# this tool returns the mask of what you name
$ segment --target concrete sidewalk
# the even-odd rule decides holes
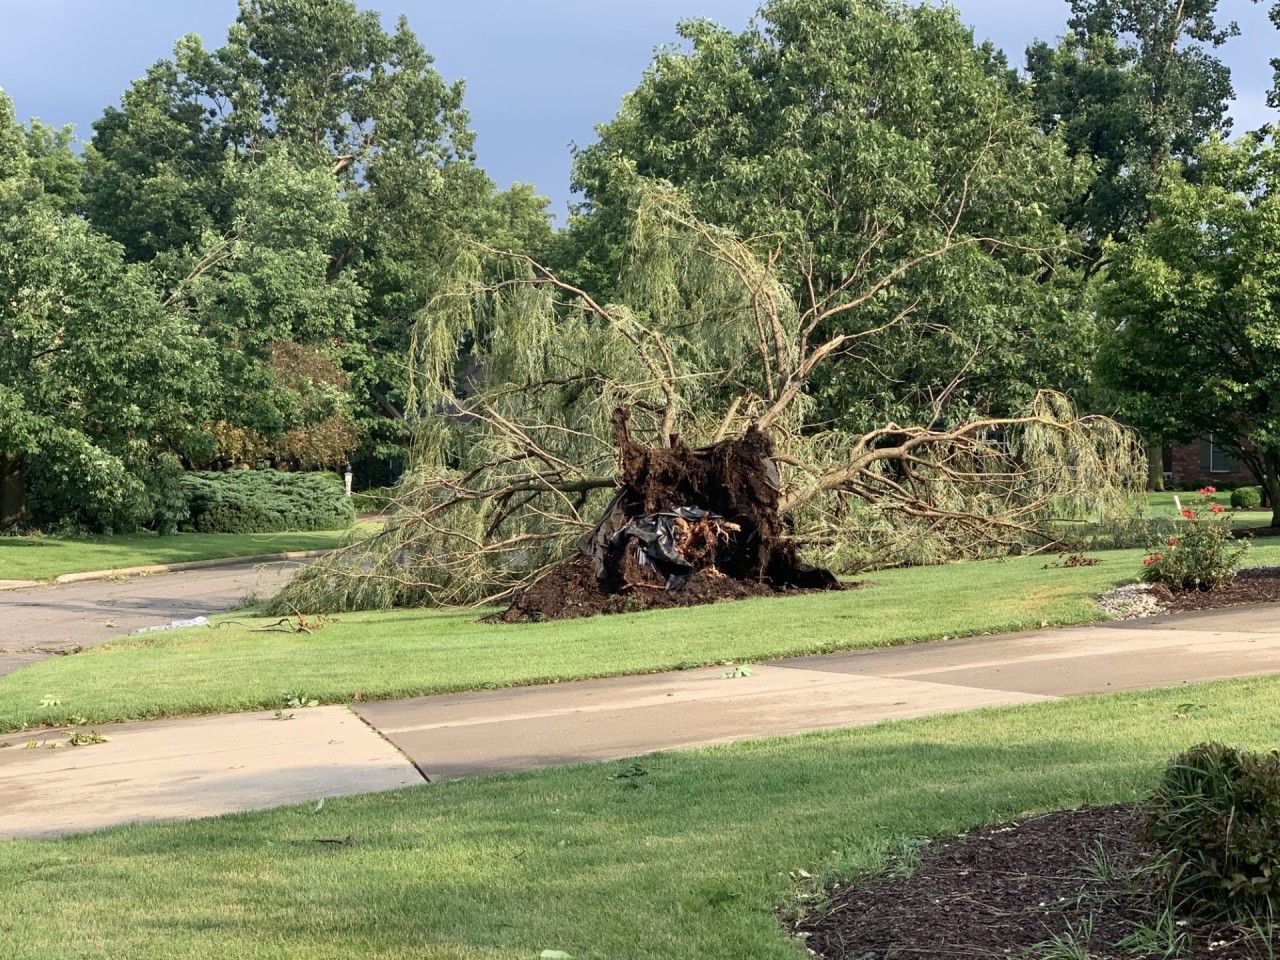
[[[748,677],[719,668],[358,705],[357,712],[405,752],[432,779],[626,757],[660,750],[854,725],[997,705],[1015,705],[1068,696],[1170,686],[1201,680],[1280,673],[1280,606],[1256,606],[1171,617],[832,654],[753,666]]]
[[[271,712],[96,726],[95,730],[110,737],[106,743],[67,747],[63,731],[0,735],[11,746],[0,751],[0,837],[50,835],[89,830],[122,823],[200,817],[383,790],[424,783],[420,774],[396,749],[343,706],[332,706],[284,711],[280,720]]]
[[[1195,681],[1280,672],[1280,606],[1256,606],[1173,617],[827,655],[755,665],[748,672],[716,668],[356,705],[368,728],[343,707],[299,709],[287,723],[263,713],[98,727],[112,742],[53,750],[21,750],[23,734],[0,737],[15,746],[0,751],[0,836],[86,829],[134,820],[200,816],[420,783],[419,770],[432,780],[638,755],[662,750],[1002,705],[1026,704],[1067,696],[1178,685]]]

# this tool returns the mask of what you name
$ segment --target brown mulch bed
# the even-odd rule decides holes
[[[1241,570],[1229,583],[1213,591],[1185,590],[1172,591],[1164,587],[1157,587],[1153,592],[1167,612],[1182,612],[1230,607],[1258,603],[1280,603],[1280,567],[1272,566]]]
[[[1178,926],[1173,929],[1181,942],[1168,954],[1125,941],[1141,927],[1155,927],[1163,901],[1148,874],[1137,873],[1148,855],[1139,837],[1140,815],[1132,806],[1110,806],[1059,812],[981,829],[926,845],[910,875],[881,874],[830,892],[830,899],[796,924],[808,947],[827,960],[953,960],[958,957],[1071,956],[1048,945],[1071,938],[1093,958],[1129,958],[1166,955],[1180,960],[1215,960],[1268,957],[1268,946],[1243,932]],[[1280,947],[1280,938],[1273,938],[1271,952]]]
[[[641,587],[610,593],[596,576],[592,559],[586,556],[578,556],[558,565],[524,591],[505,611],[488,618],[486,622],[514,623],[544,620],[557,620],[646,610],[695,606],[710,603],[764,596],[789,596],[818,591],[793,589],[779,591],[762,582],[715,575],[703,570],[697,571],[682,588],[675,590]]]
[[[1271,527],[1238,528],[1233,531],[1233,536],[1238,539],[1249,539],[1255,537],[1275,537],[1280,536],[1280,527],[1270,526]]]

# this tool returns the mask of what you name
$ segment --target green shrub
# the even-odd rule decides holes
[[[357,513],[372,513],[384,511],[391,503],[396,488],[390,487],[376,487],[352,493],[353,506]]]
[[[1147,800],[1146,834],[1158,850],[1158,870],[1177,910],[1185,914],[1212,919],[1246,919],[1280,913],[1280,751],[1257,753],[1206,742],[1191,749],[1170,761],[1157,788]]]
[[[95,447],[74,431],[53,431],[43,438],[41,450],[29,458],[27,465],[28,510],[31,528],[71,536],[90,534],[123,534],[146,528],[164,534],[175,532],[179,521],[185,518],[186,506],[177,484],[183,469],[175,455],[151,451],[145,459],[130,460]]]
[[[1264,500],[1261,486],[1245,486],[1232,491],[1230,503],[1233,508],[1245,510],[1255,510],[1260,508]]]
[[[1147,582],[1160,583],[1177,590],[1214,590],[1233,579],[1247,548],[1247,542],[1233,538],[1231,519],[1222,506],[1208,499],[1208,493],[1217,492],[1207,486],[1201,490],[1202,497],[1181,511],[1186,522],[1178,532],[1167,538],[1165,546],[1144,557],[1142,579]]]
[[[271,470],[189,472],[181,479],[189,516],[187,528],[201,532],[256,533],[342,529],[354,522],[354,509],[341,481],[333,474],[313,472],[289,473]]]

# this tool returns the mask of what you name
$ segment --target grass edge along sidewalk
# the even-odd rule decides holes
[[[838,593],[742,601],[696,608],[523,625],[481,624],[475,610],[408,610],[338,615],[305,634],[267,620],[235,616],[219,618],[212,627],[126,637],[84,652],[39,663],[0,679],[0,729],[225,712],[284,707],[291,698],[343,703],[641,673],[727,662],[740,662],[1103,620],[1093,598],[1117,583],[1134,579],[1142,551],[1107,551],[1095,567],[1061,567],[1059,558],[1033,557],[870,573],[867,588]],[[1280,545],[1251,550],[1250,564],[1280,563]]]
[[[52,841],[19,840],[0,844],[0,935],[7,960],[43,960],[71,956],[89,960],[192,960],[215,955],[247,960],[320,960],[334,953],[391,960],[519,960],[558,950],[578,960],[630,957],[636,960],[798,960],[805,950],[787,938],[776,914],[816,883],[874,868],[914,838],[958,831],[1036,811],[1132,800],[1144,793],[1169,755],[1208,738],[1261,749],[1280,743],[1280,678],[1260,678],[1006,708],[663,754],[641,759],[431,785],[397,792],[171,825],[122,828]]]

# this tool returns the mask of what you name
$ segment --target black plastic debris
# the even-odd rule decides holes
[[[691,524],[710,521],[715,530],[727,529],[722,519],[699,507],[685,506],[671,511],[635,517],[613,534],[611,546],[616,551],[621,551],[630,537],[637,541],[636,558],[640,563],[651,567],[665,579],[666,590],[677,590],[682,588],[697,568],[699,560],[713,562],[715,552],[706,550],[706,545],[700,544],[692,551],[687,539]]]

